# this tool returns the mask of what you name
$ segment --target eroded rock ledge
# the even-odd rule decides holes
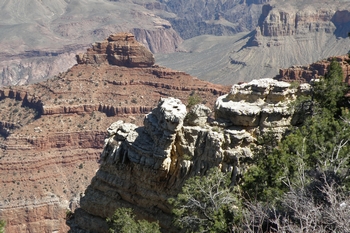
[[[75,211],[75,217],[70,224],[72,232],[108,232],[108,227],[105,222],[105,218],[112,215],[118,207],[131,207],[138,217],[153,221],[157,220],[166,232],[171,232],[170,226],[171,222],[171,208],[167,202],[168,198],[175,196],[180,191],[185,179],[198,174],[205,174],[208,169],[218,166],[224,172],[231,172],[231,185],[235,185],[242,166],[241,159],[252,156],[250,145],[255,142],[256,136],[263,133],[267,130],[273,130],[280,133],[293,123],[293,110],[287,106],[301,94],[307,94],[310,89],[308,84],[301,85],[297,88],[291,88],[290,83],[282,82],[271,79],[262,79],[239,85],[234,85],[229,94],[219,97],[215,107],[215,119],[208,118],[211,110],[202,105],[197,105],[188,114],[184,104],[179,100],[171,97],[161,99],[157,107],[145,116],[143,127],[121,121],[114,122],[108,129],[108,134],[101,157],[101,166],[81,200],[81,208]]]
[[[185,73],[154,65],[150,67],[131,67],[109,64],[108,60],[100,64],[95,63],[76,64],[67,71],[45,81],[25,86],[17,86],[7,87],[0,90],[1,117],[0,122],[0,186],[0,219],[6,220],[6,232],[67,232],[68,227],[65,223],[66,209],[74,211],[81,196],[95,174],[106,134],[105,129],[117,119],[141,125],[145,114],[150,112],[157,104],[161,97],[175,96],[185,102],[191,94],[196,94],[206,101],[207,106],[212,106],[218,96],[229,91],[229,87],[204,82]],[[118,43],[114,36],[108,43],[122,51],[126,51],[122,58],[131,58],[133,62],[138,61],[133,55],[135,51],[145,50],[132,44],[132,37],[128,37],[127,42],[123,39]],[[87,52],[93,58],[93,54],[101,54],[92,49]],[[52,205],[45,201],[50,198],[54,201]],[[146,58],[151,53],[147,49]]]
[[[114,65],[130,67],[149,67],[153,65],[155,61],[153,54],[143,45],[137,42],[133,34],[129,33],[119,33],[110,35],[107,39],[101,42],[97,42],[93,44],[91,48],[84,54],[80,54],[76,55],[78,64],[101,64],[107,62],[111,65]]]

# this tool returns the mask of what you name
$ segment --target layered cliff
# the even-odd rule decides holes
[[[185,106],[180,100],[171,97],[160,100],[157,107],[144,117],[143,127],[121,121],[114,122],[107,130],[108,134],[101,157],[101,165],[80,203],[81,207],[75,211],[74,217],[69,223],[71,227],[71,232],[108,232],[108,227],[104,218],[111,216],[117,208],[124,207],[132,208],[137,217],[159,222],[164,231],[171,232],[171,207],[167,201],[169,197],[174,197],[180,190],[185,180],[193,175],[205,174],[211,167],[220,167],[223,172],[231,172],[231,184],[235,184],[240,174],[240,169],[244,168],[243,158],[251,157],[250,145],[255,142],[257,136],[269,130],[281,133],[288,127],[295,122],[294,114],[288,105],[299,95],[309,93],[311,87],[307,84],[300,85],[297,89],[291,87],[289,83],[281,82],[271,79],[262,79],[239,85],[234,85],[229,93],[218,98],[215,105],[215,119],[210,118],[210,109],[202,105],[195,106],[191,111],[187,112]]]
[[[349,11],[349,2],[337,1],[330,2],[318,0],[309,0],[307,1],[270,1],[261,6],[258,15],[251,23],[251,31],[228,36],[214,36],[204,35],[186,40],[178,49],[181,53],[158,55],[157,60],[161,61],[161,64],[174,69],[180,69],[206,80],[217,83],[228,84],[262,78],[268,78],[276,76],[280,68],[287,68],[293,65],[303,66],[329,57],[347,53],[349,49],[349,43],[347,34],[350,30]]]
[[[149,113],[157,104],[161,97],[176,96],[185,103],[191,94],[199,95],[209,106],[213,105],[218,96],[228,92],[229,87],[204,82],[185,73],[154,65],[154,56],[129,33],[112,34],[107,41],[114,50],[96,50],[98,42],[82,56],[83,60],[94,56],[113,53],[115,59],[119,57],[128,58],[126,63],[110,63],[107,59],[102,62],[80,62],[65,72],[45,81],[25,86],[12,86],[0,89],[0,104],[1,108],[0,127],[0,218],[7,223],[6,232],[66,232],[68,228],[65,223],[67,214],[79,205],[79,200],[99,166],[98,162],[106,135],[105,130],[109,125],[118,119],[139,124],[143,121],[144,114]]]
[[[210,0],[206,1],[202,0],[190,0],[186,1],[177,0],[173,1],[161,1],[168,11],[173,12],[175,16],[165,18],[171,22],[175,30],[180,34],[183,39],[189,39],[201,35],[209,34],[212,35],[223,36],[232,35],[241,32],[254,30],[258,21],[263,4],[271,1],[269,0],[249,0],[245,1],[229,0]]]
[[[95,0],[79,1],[75,0],[69,1],[58,0],[29,2],[22,0],[0,2],[0,18],[2,26],[0,30],[0,86],[17,85],[27,84],[44,80],[66,70],[76,63],[74,56],[89,47],[92,42],[103,39],[112,33],[126,31],[134,33],[137,39],[153,52],[173,52],[183,40],[172,27],[169,21],[158,16],[157,13],[131,1],[119,1]]]
[[[263,40],[262,37],[275,38],[269,41],[268,46],[280,46],[278,40],[283,40],[283,37],[293,36],[294,37],[307,39],[316,32],[320,36],[324,36],[323,33],[331,35],[333,34],[337,37],[343,38],[347,38],[347,34],[350,28],[350,12],[347,4],[341,4],[337,2],[331,5],[318,1],[301,4],[294,3],[270,4],[263,5],[262,11],[256,31],[255,43],[258,45],[264,43],[258,40]]]
[[[259,24],[262,36],[286,36],[302,34],[306,34],[312,32],[319,32],[334,33],[340,37],[346,37],[349,26],[350,18],[350,13],[346,6],[335,3],[334,5],[325,4],[320,2],[309,3],[311,4],[299,5],[294,5],[285,4],[277,7],[269,5],[264,5]]]
[[[350,85],[349,74],[350,76],[349,66],[350,60],[348,54],[343,56],[339,56],[333,57],[316,62],[306,66],[293,66],[289,68],[285,69],[280,69],[278,75],[274,78],[276,79],[290,82],[297,81],[301,83],[304,82],[309,82],[313,79],[316,79],[322,76],[325,76],[329,69],[331,61],[334,60],[338,61],[342,69],[343,73],[343,80]]]
[[[198,0],[179,1],[153,0],[142,1],[136,0],[109,1],[105,0],[68,1],[54,0],[49,2],[39,1],[31,4],[23,0],[15,0],[7,3],[0,3],[0,19],[4,26],[0,28],[0,52],[1,86],[10,85],[25,84],[45,79],[60,71],[64,71],[75,63],[74,55],[86,49],[93,41],[101,40],[113,32],[124,31],[132,32],[138,40],[154,53],[166,54],[157,58],[163,60],[162,65],[187,72],[202,79],[217,83],[231,84],[236,82],[275,76],[281,67],[286,68],[294,64],[304,65],[335,55],[348,53],[347,33],[350,29],[349,20],[349,3],[337,0],[330,3],[324,0],[292,1],[284,2],[272,0],[212,0],[208,1]],[[180,51],[180,54],[168,55],[175,51]],[[185,38],[187,43],[182,43]],[[209,38],[208,35],[216,35]]]

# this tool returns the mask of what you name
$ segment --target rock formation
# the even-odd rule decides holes
[[[27,84],[44,80],[66,70],[76,63],[75,55],[85,50],[95,41],[101,40],[112,33],[119,32],[132,32],[138,40],[154,53],[164,53],[173,52],[183,40],[172,27],[169,21],[159,16],[167,12],[164,10],[152,11],[136,3],[129,1],[102,1],[98,0],[80,1],[63,1],[59,0],[27,2],[22,0],[14,0],[8,3],[0,2],[0,20],[5,26],[0,29],[1,34],[0,43],[0,86],[17,85]]]
[[[69,229],[65,223],[66,213],[73,211],[78,206],[80,198],[99,166],[98,162],[103,146],[103,140],[106,136],[105,129],[112,123],[117,120],[139,124],[143,121],[144,115],[151,111],[162,97],[174,96],[180,99],[185,103],[190,95],[194,93],[202,98],[208,106],[212,106],[218,96],[228,92],[229,87],[208,83],[193,77],[183,72],[176,71],[155,65],[144,67],[145,62],[153,59],[152,54],[134,42],[138,46],[123,51],[125,57],[131,58],[135,55],[134,51],[141,51],[135,59],[141,67],[130,67],[130,62],[112,65],[107,62],[99,63],[78,64],[72,67],[67,71],[45,81],[25,86],[13,86],[0,89],[0,206],[0,219],[7,221],[6,233],[23,232],[65,232]],[[109,42],[115,48],[121,48],[131,41],[115,40]],[[121,35],[128,35],[129,40],[134,38],[128,34]],[[93,53],[93,48],[86,53]],[[111,38],[119,37],[114,34]]]
[[[293,38],[296,40],[310,40],[310,37],[319,37],[319,41],[329,40],[333,35],[337,38],[347,38],[347,34],[350,29],[350,12],[348,9],[348,5],[339,2],[329,5],[322,1],[310,1],[303,4],[292,2],[278,4],[274,3],[264,5],[262,8],[262,12],[253,36],[250,41],[249,45],[254,46],[266,46],[270,47],[275,46],[282,46],[285,42],[285,38]],[[318,49],[326,50],[325,48],[319,47]]]
[[[215,105],[215,119],[208,120],[209,110],[200,104],[187,114],[185,105],[179,100],[171,97],[160,100],[157,107],[145,116],[142,127],[120,121],[113,123],[108,129],[108,134],[101,157],[101,165],[80,203],[81,207],[75,211],[74,216],[70,223],[71,232],[108,232],[108,227],[104,218],[111,216],[118,207],[132,207],[137,217],[159,222],[164,231],[170,232],[171,210],[167,199],[176,195],[187,178],[200,174],[205,174],[208,169],[218,166],[225,172],[232,172],[231,181],[235,183],[240,170],[244,165],[240,160],[251,156],[250,145],[255,142],[256,136],[268,130],[272,130],[281,133],[293,123],[293,112],[288,106],[299,94],[308,94],[310,87],[307,83],[296,88],[291,88],[289,83],[281,82],[271,79],[266,79],[233,86],[230,93],[219,97]],[[197,117],[206,118],[208,122],[192,120]],[[193,118],[189,122],[188,117]]]
[[[245,18],[245,22],[250,24],[249,32],[223,37],[204,35],[188,40],[180,45],[178,49],[181,53],[162,55],[156,55],[157,60],[164,66],[183,70],[202,79],[216,83],[227,84],[237,83],[241,81],[248,82],[255,79],[276,77],[280,68],[287,68],[293,65],[304,66],[329,57],[348,53],[349,41],[347,34],[350,30],[349,3],[342,1],[329,2],[320,0],[294,1],[270,1],[262,5],[249,4],[248,1],[225,1],[216,1],[217,5],[208,0],[205,4],[202,0],[192,0],[185,3],[190,6],[184,9],[177,5],[172,7],[181,12],[200,6],[202,10],[195,11],[199,16],[190,13],[182,15],[189,20],[182,23],[183,27],[189,27],[190,22],[211,16],[207,13],[217,9],[219,16],[217,21],[226,26],[236,28],[237,32],[245,28],[243,23],[239,19],[233,20],[228,18],[245,15],[248,7],[250,14],[255,13],[258,17]],[[205,23],[198,24],[197,28],[201,33],[203,24],[209,24],[215,20],[207,19]],[[180,20],[180,16],[169,21]],[[255,12],[254,7],[260,8]],[[239,8],[241,12],[234,12]],[[195,33],[194,30],[186,33]],[[218,34],[209,32],[205,34]],[[227,20],[225,25],[223,19]],[[240,4],[246,2],[244,6]]]
[[[315,3],[300,5],[292,3],[286,3],[278,5],[274,4],[265,4],[262,9],[262,14],[259,20],[258,27],[256,30],[258,34],[258,38],[262,36],[267,37],[283,37],[279,40],[286,36],[307,36],[307,34],[312,34],[316,32],[323,32],[329,34],[334,34],[338,37],[347,38],[347,31],[349,31],[350,13],[345,6],[338,6],[338,4],[330,5],[325,4],[321,1]],[[278,42],[270,43],[271,47],[273,45],[278,46]]]
[[[335,60],[340,63],[343,71],[343,80],[350,85],[350,81],[349,77],[350,73],[349,68],[349,63],[350,61],[348,55],[332,57],[311,64],[307,66],[293,66],[289,68],[285,69],[280,69],[278,74],[275,79],[289,82],[296,81],[301,83],[305,82],[309,82],[313,79],[319,78],[324,75],[328,72],[331,61]]]
[[[120,33],[111,35],[105,40],[101,42],[98,42],[92,45],[92,49],[88,49],[87,53],[77,55],[77,60],[78,64],[101,64],[107,62],[111,65],[123,66],[130,67],[149,67],[154,65],[155,61],[152,53],[142,45],[136,41],[133,34],[129,33]]]

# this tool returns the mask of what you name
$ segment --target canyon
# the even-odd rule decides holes
[[[101,156],[101,165],[80,201],[80,208],[76,209],[72,218],[68,221],[72,232],[108,232],[108,226],[105,219],[113,215],[115,209],[123,207],[132,208],[134,214],[140,219],[146,219],[150,221],[158,221],[164,232],[178,232],[172,226],[171,206],[168,201],[179,193],[185,180],[196,175],[204,175],[210,168],[219,167],[222,172],[231,172],[231,186],[235,185],[246,165],[244,161],[252,156],[251,146],[256,142],[256,137],[270,131],[282,134],[289,126],[294,125],[300,120],[290,107],[290,103],[295,100],[297,96],[310,94],[311,88],[310,84],[302,84],[295,88],[290,83],[269,79],[262,79],[238,85],[234,85],[229,93],[218,97],[214,108],[215,118],[210,117],[211,110],[203,105],[196,105],[187,112],[186,107],[180,100],[172,97],[162,98],[159,102],[157,107],[144,117],[143,126],[127,123],[121,120],[113,123],[107,130],[108,134]]]
[[[304,65],[316,62],[332,56],[347,54],[349,49],[348,33],[350,30],[349,3],[341,1],[328,2],[311,0],[302,2],[292,1],[269,1],[261,6],[258,19],[254,23],[250,32],[239,31],[239,33],[232,35],[224,34],[220,37],[213,34],[205,34],[185,40],[178,48],[178,52],[169,54],[157,54],[156,58],[163,65],[175,69],[180,69],[200,78],[216,83],[229,84],[256,79],[273,77],[277,75],[280,68],[286,69],[293,65]]]
[[[203,80],[225,85],[254,79],[274,77],[280,68],[287,68],[293,65],[306,65],[333,56],[348,53],[347,33],[350,29],[349,16],[349,2],[335,1],[331,3],[319,0],[297,1],[251,0],[242,1],[234,0],[212,0],[208,1],[198,0],[183,1],[151,0],[127,0],[111,1],[105,0],[35,1],[32,5],[23,0],[1,2],[0,7],[1,14],[0,47],[1,86],[28,84],[46,79],[66,70],[76,63],[74,56],[86,50],[93,42],[102,40],[112,33],[125,31],[133,33],[137,39],[154,53],[159,64],[176,70],[181,70]]]
[[[287,83],[263,78],[270,77],[284,81],[307,82],[324,74],[333,58],[327,57],[348,53],[347,33],[350,29],[349,3],[337,1],[332,4],[319,1],[283,2],[259,0],[233,1],[176,1],[134,0],[106,1],[102,0],[36,1],[32,4],[22,0],[0,2],[1,15],[0,42],[0,63],[2,70],[0,87],[0,150],[0,218],[7,222],[6,232],[82,232],[87,231],[106,232],[105,218],[119,206],[133,207],[138,217],[159,221],[165,230],[170,220],[170,207],[165,201],[178,193],[184,181],[195,174],[204,173],[213,166],[218,166],[237,177],[244,166],[240,160],[252,154],[248,146],[255,141],[256,136],[270,129],[282,132],[291,124],[299,122],[286,106],[300,94],[307,94],[310,87],[305,83],[294,89]],[[344,71],[344,81],[348,82],[348,56],[336,56]],[[199,98],[202,104],[191,110],[186,108],[191,97]],[[111,34],[123,31],[134,33]],[[70,226],[65,225],[68,218]],[[201,80],[193,76],[216,83]]]
[[[105,41],[98,42],[84,53],[77,55],[79,63],[62,73],[48,80],[29,85],[4,87],[0,89],[1,118],[0,122],[0,146],[1,150],[0,161],[0,198],[0,218],[6,221],[6,232],[67,232],[69,228],[65,223],[67,214],[79,207],[79,201],[99,166],[100,156],[106,135],[106,128],[116,120],[139,124],[143,121],[143,116],[155,107],[161,97],[175,96],[185,103],[191,95],[199,96],[208,106],[212,106],[218,96],[228,92],[231,87],[212,84],[193,77],[185,73],[158,66],[155,61],[151,52],[135,40],[133,34],[123,33],[109,36]],[[98,59],[87,62],[89,58],[97,58],[105,57],[112,61],[120,58],[127,63],[110,64],[107,60]],[[100,43],[108,45],[103,47]]]
[[[0,48],[1,86],[28,84],[44,80],[65,71],[76,63],[75,54],[85,51],[95,41],[102,40],[112,33],[128,31],[132,33],[153,52],[167,52],[174,51],[178,44],[182,42],[181,38],[173,29],[168,21],[158,16],[140,4],[127,0],[118,1],[100,0],[68,0],[38,1],[30,2],[22,0],[6,1],[0,3],[1,18],[0,41]]]

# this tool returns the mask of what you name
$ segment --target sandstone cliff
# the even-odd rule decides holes
[[[117,34],[111,35],[104,41],[93,44],[92,49],[88,49],[87,54],[81,54],[77,55],[77,60],[78,64],[100,64],[108,62],[111,65],[131,67],[151,67],[155,62],[154,58],[152,53],[142,45],[136,41],[133,34],[129,33],[121,34]]]
[[[133,62],[111,64],[106,60],[100,63],[90,62],[81,62],[51,79],[31,85],[6,87],[0,89],[0,196],[0,218],[7,222],[6,232],[66,232],[68,228],[65,223],[66,212],[75,209],[79,204],[79,200],[99,166],[98,162],[106,134],[105,129],[116,120],[122,120],[139,124],[143,121],[143,117],[155,107],[161,97],[175,96],[185,103],[191,94],[199,95],[209,106],[213,105],[218,96],[228,92],[229,87],[204,82],[185,73],[154,65],[154,56],[129,34],[113,34],[108,42],[113,48],[114,59],[118,58],[120,50],[126,59]],[[108,54],[101,50],[97,53],[97,43],[81,57],[85,58]],[[123,38],[123,40],[116,40],[111,38]],[[117,49],[125,47],[130,49]]]
[[[55,75],[59,72],[63,72],[76,63],[74,57],[78,52],[82,52],[94,41],[101,40],[112,33],[126,31],[134,33],[137,39],[153,52],[161,52],[165,53],[174,51],[183,40],[172,27],[170,22],[144,7],[131,1],[105,1],[95,0],[79,1],[75,0],[69,1],[58,0],[29,2],[24,0],[14,0],[0,2],[0,19],[3,25],[0,30],[0,86],[21,85],[41,81]]]
[[[330,37],[333,35],[338,38],[347,38],[348,31],[350,30],[350,12],[348,9],[348,5],[337,2],[331,5],[324,3],[321,1],[311,1],[310,3],[306,2],[304,4],[298,3],[267,4],[263,6],[261,15],[255,32],[255,36],[249,45],[254,45],[279,46],[284,43],[284,37],[293,37],[297,39],[308,40],[312,34],[321,37]]]
[[[209,169],[216,166],[220,167],[223,172],[232,172],[231,181],[233,186],[237,180],[241,170],[244,166],[242,159],[251,156],[250,145],[255,142],[256,137],[269,129],[281,133],[293,123],[293,112],[288,106],[299,94],[308,94],[311,87],[307,84],[300,85],[297,89],[291,88],[289,83],[281,82],[271,79],[262,79],[239,85],[234,85],[229,93],[218,98],[215,105],[215,119],[208,119],[210,109],[201,105],[195,106],[188,114],[184,104],[179,100],[171,97],[160,100],[157,107],[145,116],[142,127],[120,121],[113,123],[107,130],[108,134],[101,157],[101,166],[92,181],[80,203],[82,207],[75,211],[74,217],[70,222],[71,232],[108,232],[108,227],[105,222],[105,218],[112,215],[118,207],[132,207],[137,217],[159,222],[164,231],[171,232],[171,207],[166,200],[177,195],[186,179],[194,175],[203,174]]]
[[[331,5],[320,2],[310,2],[310,4],[305,3],[304,5],[299,4],[287,3],[279,5],[264,5],[258,26],[262,36],[274,37],[281,36],[303,35],[314,32],[320,32],[333,33],[340,37],[347,37],[347,30],[349,29],[350,13],[347,9],[347,6],[340,6],[336,3]]]
[[[328,72],[331,61],[335,60],[339,62],[343,72],[343,80],[350,85],[349,74],[350,76],[349,65],[350,60],[348,55],[333,57],[316,62],[311,64],[307,66],[293,66],[289,68],[285,69],[280,69],[278,75],[274,79],[281,80],[290,82],[297,81],[301,83],[304,82],[309,82],[313,79],[316,79],[324,75]]]

